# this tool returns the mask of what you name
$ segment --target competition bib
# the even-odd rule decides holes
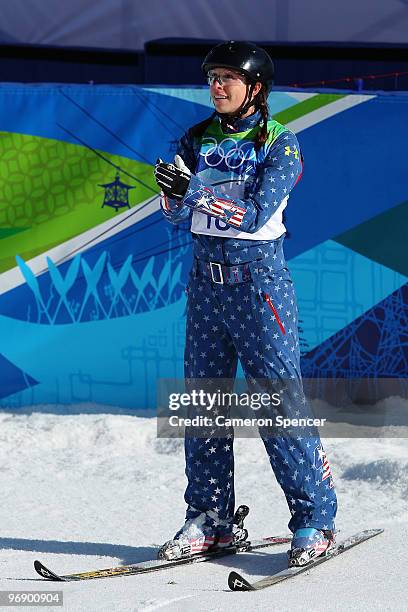
[[[257,165],[263,161],[264,151],[255,151],[254,140],[256,132],[253,128],[245,132],[225,135],[222,131],[219,122],[215,120],[207,129],[201,140],[201,146],[198,157],[196,175],[205,183],[216,188],[234,199],[243,199],[253,191],[256,178]],[[191,231],[195,233],[252,240],[274,240],[287,231],[282,221],[282,214],[288,202],[288,195],[281,203],[267,223],[255,233],[247,233],[234,228],[220,219],[195,210],[192,217]]]

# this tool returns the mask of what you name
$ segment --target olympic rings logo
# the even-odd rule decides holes
[[[251,142],[245,142],[240,144],[233,139],[228,137],[217,143],[216,139],[211,137],[205,137],[203,140],[203,144],[210,144],[210,146],[204,153],[200,151],[200,156],[204,157],[206,165],[210,167],[216,167],[220,165],[224,162],[229,169],[235,170],[242,166],[244,162],[252,159],[256,159],[255,151]],[[227,150],[223,147],[229,142],[231,142],[233,146]],[[214,157],[213,161],[210,157]]]

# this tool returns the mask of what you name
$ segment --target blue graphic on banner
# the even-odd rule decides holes
[[[183,376],[184,314],[185,300],[181,298],[173,304],[155,311],[90,322],[54,325],[32,323],[0,316],[0,332],[4,353],[22,369],[30,371],[30,376],[38,380],[39,384],[17,394],[12,394],[2,402],[2,406],[19,406],[41,404],[93,402],[131,409],[156,406],[156,378],[179,378]],[[15,339],[20,339],[24,344],[24,352],[20,345]]]
[[[407,282],[407,277],[359,254],[333,241],[329,240],[310,250],[290,260],[290,268],[298,296],[298,304],[301,327],[302,349],[304,353],[310,351],[341,329],[346,327],[354,320]]]
[[[302,366],[303,374],[308,377],[363,378],[387,377],[392,378],[406,378],[408,370],[408,342],[406,330],[408,329],[408,284],[406,284],[313,350],[304,356]]]
[[[27,388],[38,384],[38,382],[21,370],[15,367],[10,361],[0,354],[0,399],[4,397],[8,397]]]

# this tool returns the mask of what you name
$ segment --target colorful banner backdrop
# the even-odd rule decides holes
[[[0,406],[4,408],[91,402],[127,410],[156,407],[156,379],[183,377],[185,284],[191,261],[191,234],[186,226],[169,226],[161,216],[152,169],[156,158],[172,159],[177,141],[184,129],[211,113],[207,88],[149,88],[126,86],[0,85]],[[332,93],[275,91],[269,99],[273,116],[297,133],[305,158],[304,178],[290,197],[287,216],[290,233],[285,249],[298,292],[303,374],[313,377],[399,377],[408,374],[407,322],[408,272],[405,230],[408,225],[408,194],[405,147],[408,140],[408,96],[403,94],[351,95]]]

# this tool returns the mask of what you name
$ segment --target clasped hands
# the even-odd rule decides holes
[[[166,163],[162,160],[158,158],[154,171],[155,179],[157,184],[165,195],[168,197],[181,200],[187,192],[188,186],[190,181],[191,173],[180,156],[176,155],[173,163]]]

